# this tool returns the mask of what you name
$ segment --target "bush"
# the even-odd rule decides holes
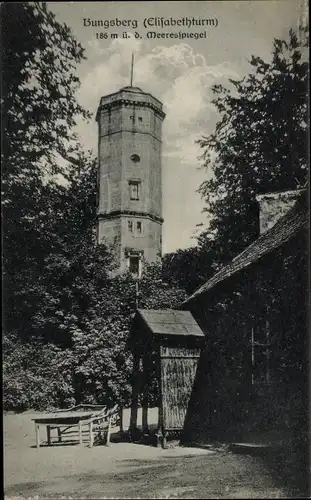
[[[72,381],[72,357],[69,350],[63,351],[51,344],[44,345],[37,342],[33,344],[24,344],[19,342],[14,345],[10,345],[7,350],[3,364],[3,405],[5,410],[24,411],[28,409],[41,410],[57,407],[64,407],[73,405],[75,402]]]

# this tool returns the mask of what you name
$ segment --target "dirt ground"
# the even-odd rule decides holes
[[[279,481],[277,477],[259,458],[231,453],[227,451],[213,451],[205,449],[176,447],[165,450],[150,446],[118,442],[114,442],[108,447],[101,445],[88,448],[87,444],[80,446],[76,444],[44,446],[36,449],[34,424],[31,420],[36,414],[28,412],[19,415],[9,414],[4,415],[4,474],[5,496],[6,500],[21,498],[31,499],[50,498],[94,499],[105,498],[189,498],[195,499],[218,498],[289,498],[289,492]],[[151,409],[149,422],[156,423],[156,413]],[[125,429],[129,415],[125,415]]]

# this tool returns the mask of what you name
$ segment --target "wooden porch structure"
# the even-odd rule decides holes
[[[134,318],[130,339],[130,347],[134,357],[130,432],[132,439],[137,433],[137,414],[140,395],[142,395],[142,425],[144,434],[149,434],[148,417],[148,400],[151,378],[155,376],[159,394],[159,416],[157,428],[157,442],[165,447],[168,434],[173,433],[178,435],[182,432],[194,381],[196,374],[197,365],[203,343],[205,339],[204,334],[189,311],[163,310],[144,310],[138,309]]]

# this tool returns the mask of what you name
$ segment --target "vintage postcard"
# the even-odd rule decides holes
[[[309,498],[309,357],[308,346],[309,255],[308,236],[309,208],[309,37],[307,0],[251,0],[169,1],[42,2],[14,2],[1,5],[3,284],[3,331],[4,489],[6,499],[189,498]]]

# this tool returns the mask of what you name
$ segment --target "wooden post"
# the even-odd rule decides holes
[[[61,440],[61,430],[58,426],[57,430],[58,436],[58,441],[60,444]]]
[[[130,424],[129,429],[131,441],[134,433],[137,429],[137,424],[138,402],[138,398],[140,390],[140,373],[139,369],[140,361],[140,357],[138,353],[134,353],[133,374],[132,396],[131,407]]]
[[[36,443],[36,447],[39,448],[40,446],[40,439],[39,430],[39,426],[35,421],[35,427]]]
[[[157,447],[159,447],[163,446],[163,432],[164,428],[163,413],[163,401],[162,388],[161,367],[161,359],[159,353],[158,354],[158,360],[157,373],[159,389],[159,397],[158,418],[157,439]]]
[[[90,448],[93,446],[93,422],[92,419],[89,423],[89,436],[90,444],[89,442]]]
[[[123,418],[123,408],[120,404],[119,409],[119,414],[120,430],[120,434],[123,434],[124,433]]]
[[[47,425],[46,430],[47,428],[47,441],[49,447],[51,444],[51,429],[50,425]]]
[[[143,391],[142,412],[142,423],[143,433],[145,434],[149,433],[148,422],[148,397],[149,375],[149,368],[148,357],[146,354],[143,359]]]
[[[111,427],[111,417],[112,419],[111,413],[108,418],[108,424],[107,435],[106,446],[109,446],[110,444]]]
[[[158,411],[159,411],[158,418],[158,422],[156,438],[156,445],[157,447],[161,447],[162,446],[163,434],[163,430],[162,415],[161,402]]]
[[[82,435],[82,423],[80,420],[78,425],[79,427],[79,442],[81,446],[83,444]]]

